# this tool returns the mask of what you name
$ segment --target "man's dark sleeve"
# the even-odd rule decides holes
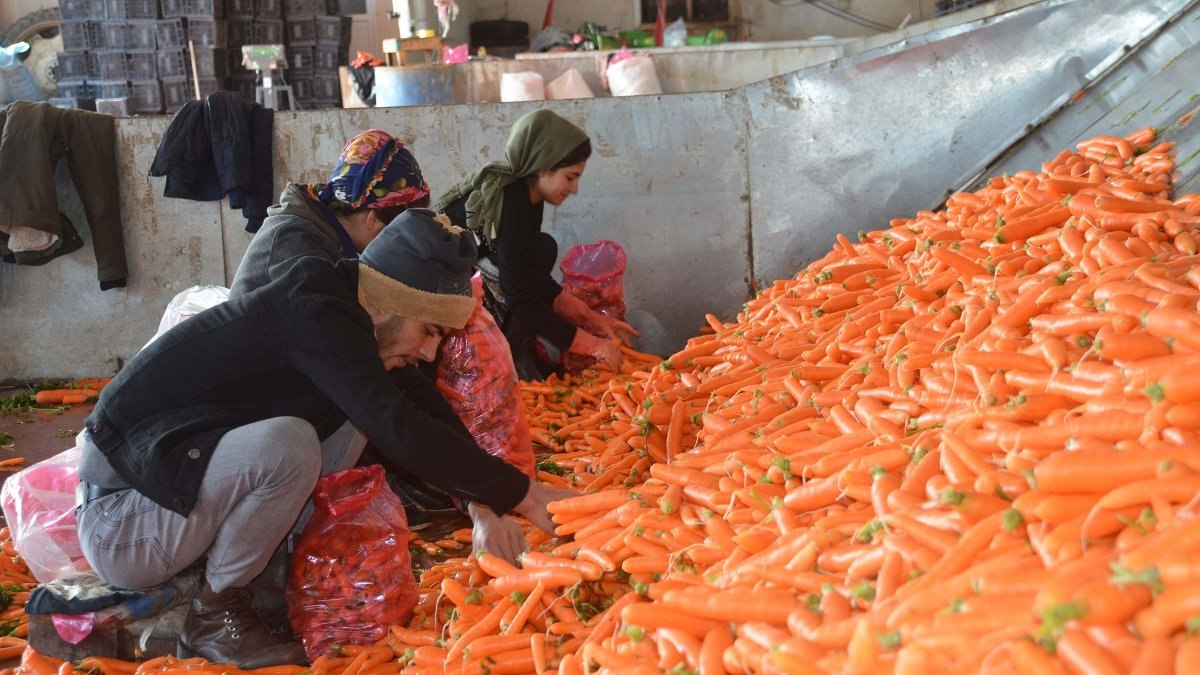
[[[299,334],[288,348],[288,358],[293,366],[319,387],[370,440],[387,460],[456,497],[485,504],[499,514],[508,513],[525,497],[530,480],[516,468],[490,455],[457,428],[422,408],[416,401],[428,395],[418,390],[415,396],[399,388],[395,380],[384,370],[366,317],[354,316],[355,308],[306,299],[302,306],[309,316],[307,335]]]
[[[496,241],[495,261],[500,273],[500,282],[506,301],[515,317],[539,335],[549,340],[562,351],[568,350],[575,337],[577,328],[554,313],[552,303],[558,292],[549,293],[558,288],[542,261],[535,260],[534,236],[539,230],[528,199],[510,199],[506,192],[505,204],[498,227],[499,236]]]

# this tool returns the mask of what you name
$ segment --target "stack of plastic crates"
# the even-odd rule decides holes
[[[219,90],[227,89],[230,62],[229,39],[229,25],[225,17],[225,0],[161,0],[163,19],[157,23],[157,45],[156,65],[159,74],[164,107],[167,112],[173,112],[190,100],[205,97]]]
[[[94,53],[105,48],[103,26],[107,16],[106,0],[61,0],[59,4],[62,20],[59,28],[64,50],[57,54],[56,80],[58,88],[57,97],[52,101],[55,106],[90,109],[95,109],[93,85],[100,77]]]
[[[330,15],[330,4],[324,0],[282,0],[285,25],[288,67],[286,74],[294,95],[301,107],[314,108],[340,107],[341,93],[338,67],[346,64],[350,33],[349,17]]]

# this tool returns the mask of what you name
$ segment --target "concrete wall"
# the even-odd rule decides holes
[[[643,329],[643,348],[665,351],[693,334],[711,308],[736,307],[747,298],[749,273],[744,144],[745,110],[737,96],[716,93],[673,96],[669,105],[660,97],[547,104],[589,130],[596,150],[578,194],[556,211],[547,210],[546,225],[564,249],[576,243],[606,238],[621,241],[630,256],[626,284],[631,319]],[[152,336],[169,299],[192,284],[228,284],[250,240],[240,214],[218,203],[200,203],[162,197],[163,180],[146,176],[168,117],[118,120],[119,182],[130,269],[129,287],[100,292],[90,246],[41,267],[0,266],[0,381],[112,373]],[[411,145],[436,195],[461,176],[501,153],[510,124],[535,105],[490,105],[296,112],[276,115],[274,158],[278,189],[289,179],[306,182],[326,177],[346,141],[360,130],[375,127],[389,130]],[[672,288],[688,288],[687,294],[664,291]]]

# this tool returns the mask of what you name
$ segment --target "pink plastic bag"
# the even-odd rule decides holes
[[[75,447],[16,473],[6,481],[0,493],[0,503],[12,535],[13,544],[21,553],[35,578],[42,583],[73,576],[91,569],[82,552],[76,529],[75,506],[76,489],[80,482],[77,473],[82,451],[78,441]]]
[[[408,525],[400,498],[387,487],[384,467],[374,465],[328,474],[319,480],[313,495],[314,513],[302,532],[292,558],[292,567],[286,594],[289,620],[311,660],[329,652],[334,644],[372,644],[387,635],[391,625],[406,625],[419,598],[408,549]]]
[[[468,61],[469,55],[469,45],[465,43],[456,47],[443,46],[441,63],[446,64],[463,63]]]
[[[610,240],[601,240],[593,243],[573,247],[566,253],[560,266],[563,277],[562,287],[585,301],[594,311],[624,321],[626,308],[623,286],[623,275],[627,263],[626,254],[619,244]]]
[[[531,438],[520,394],[520,385],[508,343],[490,313],[482,307],[482,278],[477,274],[472,280],[477,306],[464,329],[448,332],[439,349],[438,370],[436,384],[480,446],[490,454],[504,460],[533,477],[535,464]]]
[[[624,250],[618,243],[610,240],[601,240],[593,243],[575,246],[568,250],[560,265],[563,280],[562,287],[581,299],[592,309],[598,313],[625,321],[626,305],[623,287],[623,276],[627,262]],[[578,373],[594,364],[594,359],[565,352],[562,359],[564,369],[571,373]]]

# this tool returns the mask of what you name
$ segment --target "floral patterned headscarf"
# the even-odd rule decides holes
[[[348,142],[328,182],[309,185],[308,190],[311,197],[327,205],[338,202],[353,210],[407,205],[430,195],[430,190],[422,175],[416,159],[399,140],[382,130],[372,129],[361,133]]]

